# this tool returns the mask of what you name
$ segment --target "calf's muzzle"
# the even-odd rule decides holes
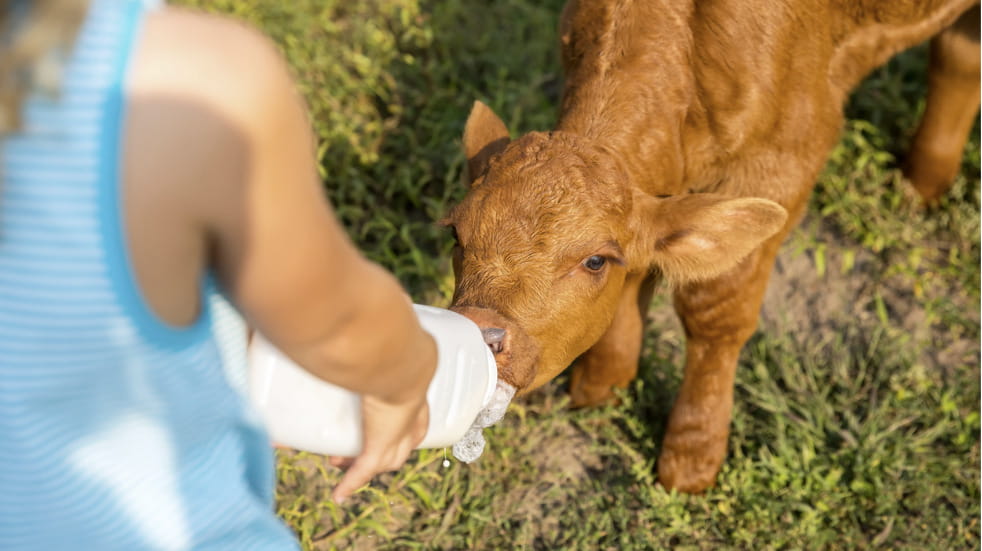
[[[492,309],[472,306],[451,306],[450,309],[474,321],[480,328],[485,341],[493,353],[498,367],[499,379],[512,385],[520,392],[533,382],[538,356],[538,348],[532,339],[511,320]]]

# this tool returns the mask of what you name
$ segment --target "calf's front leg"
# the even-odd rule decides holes
[[[686,363],[682,383],[670,416],[658,464],[659,481],[666,488],[697,494],[712,485],[725,457],[733,402],[734,377],[740,350],[755,330],[764,293],[777,250],[786,232],[782,231],[745,259],[733,270],[711,281],[686,285],[675,292],[675,308],[682,321],[686,334]]]
[[[571,402],[574,408],[598,405],[608,402],[614,397],[613,389],[626,387],[636,376],[641,347],[645,316],[656,282],[653,275],[632,275],[625,280],[624,289],[613,321],[600,340],[578,359],[572,370],[570,385]]]

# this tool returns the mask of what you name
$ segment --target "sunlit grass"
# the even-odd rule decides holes
[[[279,462],[278,510],[308,549],[917,549],[977,549],[979,540],[979,143],[977,127],[966,150],[963,169],[950,196],[928,212],[909,205],[898,165],[923,105],[924,47],[897,58],[866,81],[848,107],[849,122],[817,186],[806,220],[785,246],[781,260],[810,274],[810,285],[792,289],[813,298],[807,307],[829,306],[835,288],[843,311],[791,310],[799,319],[766,321],[744,351],[739,369],[729,457],[715,487],[702,496],[672,495],[658,486],[654,467],[668,411],[679,383],[683,336],[669,316],[657,315],[647,335],[639,376],[616,407],[570,412],[561,379],[514,405],[503,423],[489,432],[489,449],[476,464],[441,467],[444,450],[421,451],[401,472],[384,476],[341,509],[328,501],[329,491],[340,475],[315,455],[283,453]],[[464,192],[459,136],[473,100],[482,99],[497,111],[515,134],[552,125],[561,83],[555,27],[561,1],[506,0],[499,2],[185,0],[235,14],[263,28],[280,44],[292,64],[308,100],[318,134],[326,189],[348,231],[367,255],[393,270],[418,302],[445,304],[452,289],[448,255],[451,237],[433,224]],[[671,302],[660,294],[652,310],[665,313]],[[802,322],[802,316],[821,315],[817,323]]]

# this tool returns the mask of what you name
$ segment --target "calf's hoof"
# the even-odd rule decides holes
[[[944,194],[949,190],[960,167],[961,156],[959,150],[959,156],[952,158],[921,158],[928,156],[923,153],[920,157],[908,159],[905,163],[902,170],[904,178],[908,185],[908,189],[912,188],[921,206],[935,206]],[[907,198],[911,197],[914,193],[907,193]]]
[[[614,393],[612,384],[608,383],[603,383],[599,384],[588,381],[584,374],[584,369],[577,365],[573,368],[569,385],[569,391],[571,399],[571,406],[574,408],[592,407],[604,405],[617,405],[619,401]]]
[[[670,433],[666,437],[657,464],[659,483],[668,490],[674,489],[680,492],[697,494],[714,485],[718,473],[726,456],[726,438],[708,440],[701,434],[689,434],[688,445],[681,441],[686,438]]]

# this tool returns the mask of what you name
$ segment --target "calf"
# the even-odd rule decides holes
[[[659,480],[666,487],[694,493],[711,486],[725,456],[733,398],[734,374],[740,350],[755,329],[765,287],[780,243],[801,217],[816,177],[839,136],[847,94],[867,73],[899,51],[941,32],[932,43],[929,93],[925,117],[916,136],[905,173],[926,201],[942,195],[958,169],[962,150],[979,105],[979,11],[973,0],[618,0],[570,0],[561,15],[560,30],[566,83],[556,130],[530,133],[512,142],[505,126],[485,105],[476,102],[463,132],[471,190],[443,222],[454,229],[455,309],[479,323],[497,356],[502,378],[524,393],[549,381],[576,359],[569,386],[574,406],[604,403],[636,376],[643,320],[655,284],[664,279],[673,286],[675,307],[687,335],[684,378],[670,417],[658,465]]]

